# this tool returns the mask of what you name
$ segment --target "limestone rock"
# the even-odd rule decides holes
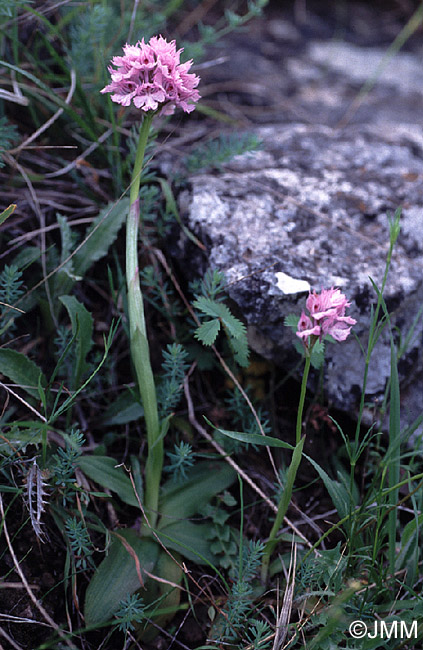
[[[284,317],[292,312],[300,315],[309,288],[339,286],[353,303],[348,313],[359,321],[353,329],[366,350],[371,310],[377,299],[369,278],[381,287],[389,244],[389,215],[402,205],[401,233],[393,255],[384,295],[391,316],[395,340],[404,339],[420,314],[400,365],[401,380],[405,387],[404,406],[422,398],[412,394],[413,389],[422,386],[422,321],[420,309],[423,302],[423,129],[410,124],[397,130],[362,126],[351,127],[345,132],[322,126],[297,124],[288,126],[272,125],[255,129],[263,142],[263,150],[236,158],[220,172],[197,175],[190,179],[191,189],[180,196],[181,208],[188,226],[207,246],[207,259],[201,261],[190,253],[192,244],[182,234],[177,245],[179,255],[192,264],[191,273],[203,272],[206,266],[222,269],[229,283],[228,292],[247,322],[250,344],[254,350],[285,368],[291,367],[299,358],[293,348],[293,334],[284,324]],[[325,387],[330,403],[354,415],[361,392],[365,359],[356,340],[352,335],[346,342],[327,345],[325,368]],[[367,396],[369,400],[381,400],[390,372],[390,333],[385,329],[376,346],[368,377]]]

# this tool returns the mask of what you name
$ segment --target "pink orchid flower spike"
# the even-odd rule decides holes
[[[147,44],[143,39],[135,45],[125,45],[123,49],[124,56],[114,56],[108,69],[111,76],[111,83],[101,90],[102,93],[111,93],[111,100],[126,107],[132,104],[146,112],[159,110],[162,114],[171,115],[178,107],[188,113],[195,109],[195,103],[200,99],[200,95],[196,88],[199,84],[200,78],[194,74],[188,72],[192,65],[192,60],[181,64],[180,55],[183,49],[177,50],[175,41],[169,42],[161,36],[151,38]]]
[[[345,315],[346,309],[351,304],[347,299],[345,295],[341,293],[340,289],[331,287],[331,289],[322,289],[319,295],[316,291],[310,292],[306,302],[306,307],[310,314],[310,317],[303,311],[299,320],[296,335],[302,340],[306,353],[310,353],[316,341],[321,340],[324,336],[329,335],[333,337],[336,341],[344,341],[349,336],[352,326],[357,323],[354,318]]]

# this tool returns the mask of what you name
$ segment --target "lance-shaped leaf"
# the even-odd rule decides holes
[[[146,538],[141,539],[133,529],[120,529],[113,534],[113,538],[108,555],[98,567],[87,589],[85,603],[85,617],[87,625],[94,626],[111,619],[114,613],[118,608],[120,602],[143,586],[148,577],[144,571],[153,572],[159,553],[159,546],[151,539]]]
[[[119,466],[116,460],[107,456],[93,456],[87,455],[78,457],[77,463],[78,467],[91,479],[103,487],[117,494],[121,500],[130,505],[139,508],[139,504],[130,479],[124,468]]]
[[[293,450],[294,448],[292,445],[277,438],[265,435],[225,430],[214,426],[204,415],[204,418],[211,427],[223,435],[228,437],[245,443],[264,446],[284,448]]]
[[[170,480],[164,484],[161,493],[159,508],[161,515],[159,526],[160,530],[179,520],[190,517],[202,510],[213,497],[228,488],[236,478],[236,472],[226,463],[211,461],[204,461],[196,464],[191,470],[186,480],[182,483],[176,483]]]

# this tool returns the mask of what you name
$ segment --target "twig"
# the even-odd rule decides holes
[[[33,407],[25,400],[11,389],[11,388],[1,382],[0,383],[0,387],[5,389],[6,391],[12,395],[22,403],[44,422],[46,423],[47,419]]]
[[[9,150],[9,154],[13,154],[18,153],[25,148],[32,142],[37,138],[51,126],[62,114],[65,110],[63,108],[59,108],[57,112],[53,115],[41,126],[30,136],[25,140],[17,147],[13,149]],[[71,83],[70,88],[65,100],[64,100],[66,104],[70,104],[72,98],[76,87],[76,76],[75,71],[71,68],[70,75],[71,79]]]
[[[92,143],[86,150],[73,161],[62,168],[53,172],[48,173],[44,175],[44,179],[48,179],[57,177],[63,175],[67,173],[76,167],[96,149],[101,144],[112,134],[113,130],[114,129],[110,128],[98,137],[97,141]]]
[[[287,635],[289,622],[291,613],[295,583],[296,562],[297,550],[295,543],[293,543],[293,553],[291,553],[290,563],[286,582],[286,586],[281,611],[276,624],[276,633],[272,650],[279,650],[281,649]]]

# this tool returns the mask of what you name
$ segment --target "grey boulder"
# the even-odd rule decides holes
[[[403,422],[410,422],[422,411],[422,327],[421,308],[423,301],[423,128],[411,125],[394,128],[355,126],[343,131],[323,126],[297,124],[287,126],[271,125],[255,129],[263,144],[261,150],[236,157],[221,170],[192,176],[189,189],[180,194],[180,205],[186,224],[207,246],[207,258],[199,256],[183,233],[173,247],[191,275],[204,272],[206,267],[217,268],[225,273],[228,283],[228,293],[247,323],[250,346],[258,353],[286,369],[293,367],[299,357],[293,346],[295,336],[284,324],[285,315],[301,314],[309,289],[340,287],[352,304],[348,313],[358,321],[353,333],[346,342],[326,345],[324,388],[332,405],[353,415],[357,412],[364,374],[364,355],[360,346],[366,350],[372,309],[377,299],[370,277],[381,288],[389,245],[389,215],[402,205],[401,232],[393,254],[384,295],[391,317],[391,327],[396,343],[408,342],[399,364],[402,393]],[[366,402],[377,404],[382,399],[390,372],[390,329],[385,328],[376,346],[371,362],[366,392]]]

